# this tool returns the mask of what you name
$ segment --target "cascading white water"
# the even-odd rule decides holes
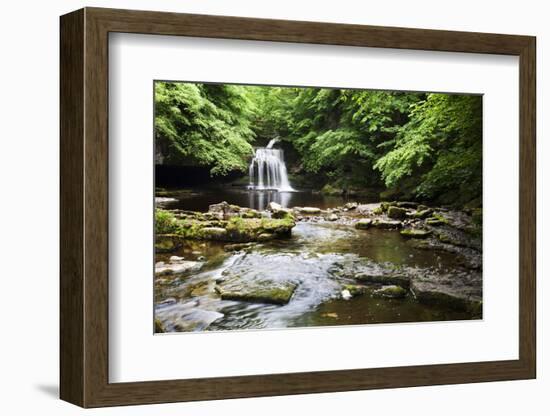
[[[267,190],[276,190],[280,192],[290,192],[295,190],[291,186],[288,178],[286,166],[284,160],[284,154],[282,149],[273,149],[273,145],[278,142],[278,138],[273,138],[265,148],[258,148],[253,159],[249,167],[250,185],[250,189]]]

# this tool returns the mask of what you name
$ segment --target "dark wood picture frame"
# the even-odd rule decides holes
[[[85,407],[91,407],[342,391],[525,379],[536,378],[536,295],[535,256],[536,240],[535,113],[536,99],[535,80],[536,44],[535,37],[336,24],[92,8],[85,8],[60,17],[60,54],[61,76],[60,107],[61,158],[60,234],[60,395],[63,400]],[[108,374],[108,51],[108,36],[110,32],[287,42],[510,55],[519,56],[520,76],[519,106],[520,122],[518,150],[520,155],[519,216],[519,360],[514,360],[281,374],[125,383],[109,383]]]

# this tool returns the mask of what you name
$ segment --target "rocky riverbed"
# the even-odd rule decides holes
[[[223,202],[210,205],[207,212],[162,209],[163,200],[159,200],[156,212],[155,327],[157,332],[274,328],[309,326],[470,319],[482,317],[481,211],[456,211],[439,207],[430,207],[407,201],[364,204],[352,202],[333,208],[303,207],[284,208],[273,201],[262,211]]]

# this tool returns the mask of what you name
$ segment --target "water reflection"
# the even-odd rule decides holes
[[[270,202],[275,202],[284,207],[289,208],[297,206],[312,206],[324,209],[340,206],[349,201],[345,198],[340,196],[326,196],[309,190],[305,190],[290,192],[281,192],[274,190],[250,190],[245,187],[228,187],[224,188],[215,188],[195,190],[174,191],[169,195],[177,200],[164,202],[163,206],[169,209],[181,209],[199,211],[207,211],[209,205],[218,203],[224,201],[244,207],[248,207],[259,210],[264,210]],[[353,201],[368,203],[368,202],[377,202],[367,198],[355,198],[354,196]]]

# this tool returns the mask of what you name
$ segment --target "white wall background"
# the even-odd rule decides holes
[[[0,314],[2,321],[2,340],[0,344],[0,408],[3,414],[44,414],[67,415],[80,414],[83,410],[58,400],[58,153],[58,117],[59,57],[58,16],[84,6],[97,6],[287,19],[536,35],[538,39],[538,223],[538,273],[539,351],[538,380],[330,394],[311,395],[118,408],[87,411],[88,414],[117,415],[164,415],[259,414],[270,415],[310,413],[320,415],[342,413],[349,415],[371,413],[422,415],[498,414],[502,416],[524,414],[532,416],[549,414],[550,405],[546,399],[550,384],[550,362],[544,354],[550,332],[542,330],[550,311],[542,302],[550,296],[550,286],[544,282],[550,263],[543,256],[550,234],[549,224],[542,215],[550,203],[548,192],[542,190],[550,171],[542,165],[550,160],[550,146],[546,143],[543,127],[546,102],[550,101],[549,78],[545,77],[550,68],[544,67],[550,53],[550,29],[545,2],[533,0],[513,1],[495,1],[463,0],[456,2],[395,0],[386,2],[278,0],[274,1],[234,0],[224,2],[213,0],[157,0],[83,1],[53,0],[46,2],[21,0],[4,3],[0,15],[1,45],[0,84],[0,186],[3,198],[0,206],[1,282]]]

